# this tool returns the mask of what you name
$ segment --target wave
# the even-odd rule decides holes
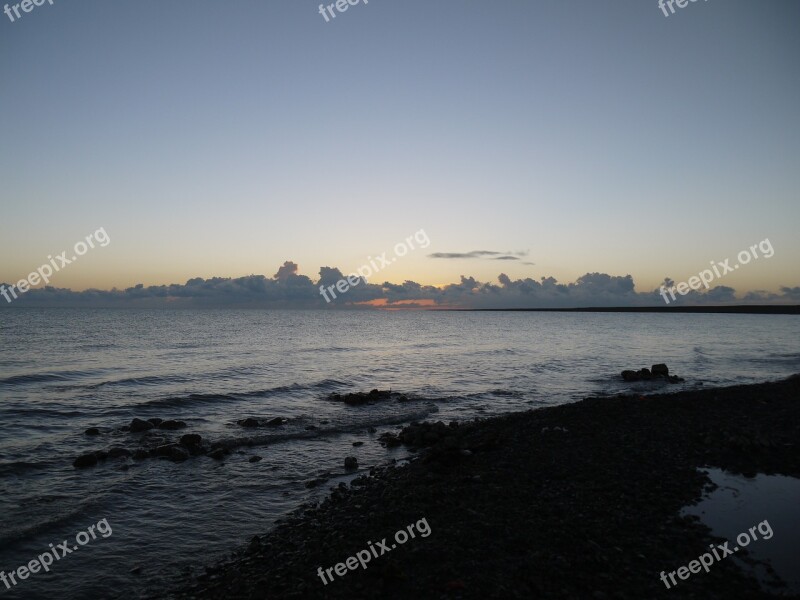
[[[211,393],[189,394],[185,396],[174,396],[153,399],[137,405],[137,408],[154,407],[174,408],[194,404],[235,402],[255,398],[267,398],[272,396],[300,391],[310,391],[319,390],[326,391],[340,388],[346,384],[342,381],[331,379],[325,379],[310,385],[304,385],[296,383],[258,390],[232,393]]]
[[[22,385],[30,383],[37,383],[55,381],[71,381],[80,379],[95,374],[95,372],[89,371],[62,371],[60,372],[51,372],[24,374],[12,376],[0,379],[0,385]]]

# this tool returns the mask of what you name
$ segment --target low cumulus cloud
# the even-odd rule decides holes
[[[665,306],[658,289],[637,292],[632,277],[595,272],[585,274],[573,282],[562,283],[551,277],[512,279],[502,272],[494,282],[482,282],[470,276],[461,276],[459,281],[439,287],[420,284],[414,281],[377,283],[358,278],[359,283],[327,304],[320,293],[320,286],[332,286],[349,275],[334,267],[323,266],[314,279],[300,273],[300,265],[287,260],[270,279],[262,274],[233,278],[193,278],[182,284],[151,286],[138,285],[125,289],[73,291],[49,286],[28,291],[10,304],[0,297],[0,307],[19,306],[66,306],[201,307],[333,308],[549,308]],[[732,287],[717,286],[707,290],[691,291],[670,304],[674,306],[737,304],[785,304],[800,302],[800,287],[781,287],[779,293],[752,291],[738,297]],[[506,260],[513,254],[478,251],[482,255]],[[666,277],[663,285],[670,287],[674,280]]]

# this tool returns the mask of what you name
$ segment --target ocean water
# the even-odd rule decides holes
[[[0,582],[3,598],[130,598],[170,589],[177,575],[196,571],[273,526],[275,520],[300,503],[327,494],[329,487],[349,478],[342,467],[345,456],[357,456],[361,470],[406,456],[404,449],[383,449],[376,436],[414,419],[459,420],[574,401],[580,398],[635,390],[639,393],[780,379],[800,371],[800,319],[794,316],[743,315],[212,310],[9,309],[0,311],[0,570],[10,573],[66,539],[72,547],[77,534],[105,519],[112,533],[96,538],[9,589]],[[134,417],[184,420],[188,429],[164,433],[168,442],[184,433],[198,433],[210,441],[226,440],[235,451],[222,462],[201,456],[184,461],[110,459],[90,469],[74,469],[71,462],[81,453],[121,446],[135,450],[137,435],[117,431]],[[623,383],[619,371],[662,362],[687,381],[683,384]],[[410,399],[353,407],[330,401],[329,393],[392,388]],[[245,417],[284,417],[290,421],[278,428],[247,430],[235,423]],[[331,479],[317,488],[306,488],[306,482],[327,474]],[[92,437],[83,434],[88,427],[100,427],[103,435]]]

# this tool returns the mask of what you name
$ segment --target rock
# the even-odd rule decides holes
[[[262,460],[262,457],[256,455],[249,458],[249,462],[252,463],[258,462]]]
[[[385,432],[379,436],[379,440],[381,444],[389,448],[400,446],[402,443],[394,433],[390,432]]]
[[[663,376],[665,377],[669,375],[669,370],[666,364],[656,364],[651,366],[651,371],[653,376]]]
[[[188,447],[199,446],[202,442],[202,437],[198,434],[184,434],[180,439],[180,445]]]
[[[254,418],[249,418],[238,421],[237,423],[242,426],[248,428],[256,428],[260,426],[259,420]]]
[[[133,455],[133,459],[136,460],[142,460],[147,459],[149,455],[147,451],[143,449],[140,448],[135,451]]]
[[[174,447],[170,454],[169,459],[175,462],[183,462],[189,458],[189,453],[185,450],[179,447]]]
[[[155,426],[157,427],[159,425],[163,422],[163,419],[159,418],[150,418],[146,420],[151,423]]]
[[[349,456],[344,459],[344,466],[346,470],[354,470],[358,468],[358,462],[356,457]]]
[[[97,465],[98,460],[96,455],[94,453],[90,453],[79,456],[73,463],[74,468],[85,468]]]
[[[277,417],[267,421],[266,425],[272,427],[283,425],[286,420],[282,418],[278,417]]]
[[[121,447],[112,447],[108,452],[108,456],[111,458],[127,457],[131,455],[131,452],[125,448]]]
[[[215,460],[221,460],[225,458],[226,454],[224,448],[217,448],[208,453],[209,457]]]
[[[362,441],[357,441],[352,443],[353,447],[358,447],[364,445],[364,442]]]
[[[247,552],[251,554],[257,553],[261,548],[261,538],[256,535],[251,540],[248,546]]]
[[[318,427],[313,425],[309,425],[305,427],[305,430],[311,431],[319,429],[318,428]]]
[[[93,453],[96,457],[99,460],[103,461],[107,459],[109,455],[108,452],[102,450],[98,450]]]
[[[330,400],[342,402],[352,406],[365,404],[369,402],[391,398],[392,394],[391,391],[374,389],[369,392],[370,393],[360,392],[349,393],[344,395],[334,393],[328,396]]]
[[[628,382],[635,381],[637,381],[638,380],[636,372],[631,370],[625,370],[621,372],[622,379]]]
[[[669,370],[666,364],[654,364],[651,369],[643,368],[638,371],[626,370],[622,371],[621,375],[624,381],[629,382],[660,380],[666,381],[670,383],[676,383],[683,382],[683,379],[673,375],[669,375]]]
[[[100,435],[100,431],[97,427],[92,427],[85,430],[84,434],[88,436],[95,436]]]
[[[158,428],[164,430],[176,430],[188,427],[185,422],[177,420],[166,420],[159,423]]]
[[[129,426],[129,431],[132,433],[138,433],[142,432],[147,431],[154,428],[155,426],[153,423],[136,418],[134,418]]]
[[[373,427],[369,427],[367,431],[372,434],[377,432],[377,429]]]

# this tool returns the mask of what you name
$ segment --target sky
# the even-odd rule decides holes
[[[162,301],[189,296],[187,281],[202,279],[218,303],[255,286],[274,306],[298,301],[282,284],[319,303],[318,283],[353,272],[384,252],[396,259],[336,301],[376,303],[416,298],[422,304],[478,306],[648,303],[661,283],[683,281],[768,239],[773,252],[714,279],[715,295],[691,292],[680,301],[800,301],[800,196],[800,4],[795,0],[713,0],[693,2],[666,17],[655,0],[361,1],[326,22],[317,3],[304,0],[52,1],[14,19],[0,13],[0,282],[13,285],[63,251],[74,257],[75,244],[101,229],[108,238],[53,274],[39,298],[59,302],[83,290],[144,289]],[[396,257],[394,248],[421,230],[430,242]],[[33,291],[18,300],[34,302]]]

